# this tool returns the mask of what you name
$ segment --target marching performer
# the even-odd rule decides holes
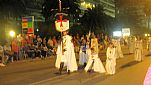
[[[118,40],[113,39],[113,41],[112,41],[114,45],[115,49],[115,55],[117,59],[122,58],[124,57],[121,49],[120,41]]]
[[[133,37],[130,37],[128,42],[129,54],[133,54],[134,52],[134,47],[135,41]]]
[[[72,38],[73,37],[69,36],[67,31],[63,31],[63,39],[62,44],[58,45],[57,54],[57,58],[55,67],[56,66],[58,68],[59,68],[60,75],[64,66],[67,66],[67,71],[69,75],[70,73],[71,72],[77,71],[77,69],[78,69],[76,60],[75,56],[73,43],[71,42]]]
[[[106,57],[107,55],[106,64],[106,68],[107,74],[113,75],[114,74],[115,74],[116,58],[115,53],[116,48],[115,50],[113,43],[110,43],[109,47],[107,48]]]
[[[143,59],[143,51],[142,40],[138,37],[135,43],[135,49],[134,60],[137,61],[142,61]]]
[[[86,73],[88,70],[94,70],[95,72],[104,73],[106,72],[104,67],[101,61],[98,56],[98,41],[96,37],[95,39],[95,35],[93,35],[91,41],[91,50],[89,50],[89,57],[88,62],[85,68]]]
[[[149,37],[147,41],[147,44],[148,56],[151,55],[151,37]]]
[[[82,43],[80,47],[79,58],[79,63],[80,65],[84,65],[84,68],[86,66],[88,59],[87,49],[88,47],[86,44],[86,40],[84,39],[83,38]]]

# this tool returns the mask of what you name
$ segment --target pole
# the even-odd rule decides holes
[[[59,0],[59,12],[61,12],[61,0]]]
[[[61,33],[61,43],[62,47],[61,45],[62,49],[61,47],[61,52],[63,55],[63,46],[64,48],[63,43],[63,39],[62,30]],[[59,0],[59,12],[61,12],[61,0]]]

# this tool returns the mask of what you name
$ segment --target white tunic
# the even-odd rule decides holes
[[[88,59],[87,46],[82,45],[80,48],[79,57],[79,63],[80,65],[84,65],[84,63],[87,63]]]
[[[109,47],[107,48],[106,57],[107,55],[106,64],[106,70],[108,74],[115,74],[115,70],[116,62],[115,52],[115,48],[111,48]]]
[[[86,73],[89,69],[93,69],[95,72],[104,73],[106,72],[104,67],[101,61],[98,56],[98,43],[96,38],[92,39],[91,40],[91,48],[93,48],[93,50],[92,52],[89,48],[88,52],[88,56],[89,56],[87,65],[86,65],[85,69]],[[93,67],[92,65],[93,63]]]
[[[63,62],[64,62],[65,65],[63,66],[66,66],[66,61],[67,63],[66,56],[62,55],[62,44],[59,44],[57,50],[56,55],[57,53],[56,64],[55,62],[55,67],[59,69],[60,67],[60,63]]]
[[[62,46],[58,46],[58,50],[62,50],[61,49],[64,50],[65,50],[63,54],[61,51],[57,51],[58,53],[57,52],[58,56],[57,54],[56,67],[58,68],[59,67],[60,69],[60,64],[59,66],[60,62],[64,62],[65,66],[67,66],[67,70],[70,70],[70,72],[77,71],[78,68],[75,56],[74,47],[73,43],[70,41],[72,40],[71,36],[67,35],[65,36],[63,36],[63,43],[64,47],[63,45],[64,48],[62,49]]]
[[[149,56],[151,53],[151,38],[149,38],[147,42],[147,47]]]
[[[142,41],[141,40],[137,40],[135,43],[135,53],[134,57],[135,55],[134,60],[137,61],[142,61],[143,59],[143,54],[142,56],[143,52]]]
[[[134,39],[130,39],[128,44],[129,52],[130,53],[134,53],[135,40]]]
[[[89,69],[91,69],[92,68],[95,72],[104,73],[106,72],[104,67],[101,61],[98,57],[98,54],[91,54],[90,56],[89,54],[89,59],[87,64],[85,68],[86,73]],[[94,63],[93,65],[92,67],[92,63]],[[90,49],[89,52],[91,52]]]
[[[121,49],[120,41],[116,40],[114,40],[114,43],[113,41],[115,48],[115,55],[117,59],[119,58],[123,58],[124,57]]]

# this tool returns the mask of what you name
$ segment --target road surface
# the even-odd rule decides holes
[[[78,72],[70,73],[72,74],[68,75],[65,70],[61,76],[60,74],[59,76],[58,71],[54,66],[55,60],[55,56],[50,56],[52,57],[45,59],[47,60],[36,59],[32,61],[30,60],[24,60],[16,62],[11,63],[9,64],[5,67],[0,67],[0,85],[143,85],[143,81],[146,74],[147,70],[151,63],[151,58],[150,56],[146,57],[145,55],[143,62],[135,62],[134,60],[134,56],[133,54],[129,55],[128,53],[128,49],[127,48],[123,48],[124,52],[124,58],[120,59],[117,60],[116,73],[115,75],[111,76],[105,74],[101,74],[92,72],[88,73],[84,72],[82,68],[80,68]],[[105,64],[105,53],[104,50],[101,54],[100,58],[103,62],[104,66]]]

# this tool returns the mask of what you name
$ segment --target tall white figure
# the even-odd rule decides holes
[[[91,49],[89,49],[88,53],[89,57],[88,62],[85,68],[86,73],[88,70],[94,70],[95,72],[104,73],[106,72],[104,67],[101,61],[98,56],[98,42],[97,37],[96,39],[94,35],[93,38],[91,40]]]
[[[143,51],[142,40],[138,37],[135,43],[135,51],[134,60],[137,61],[142,61],[143,59]]]
[[[106,64],[106,68],[107,74],[114,75],[112,74],[116,74],[115,73],[116,59],[115,52],[116,49],[114,47],[112,43],[111,42],[108,48],[107,47],[106,57],[107,55]]]
[[[147,45],[148,55],[151,55],[151,37],[149,37],[147,43]]]
[[[59,47],[58,45],[57,54],[56,67],[58,68],[59,67],[60,75],[64,66],[67,66],[67,71],[69,75],[71,71],[72,72],[77,71],[78,67],[77,66],[76,58],[75,57],[74,46],[72,42],[70,41],[72,41],[72,37],[68,35],[68,33],[69,32],[65,31],[63,33],[63,40],[62,45],[61,43]],[[59,65],[59,63],[60,64],[60,68]],[[59,58],[60,57],[62,58]]]
[[[115,49],[115,55],[117,59],[119,58],[123,58],[124,57],[121,49],[120,41],[118,40],[113,39],[113,41],[112,41],[114,45]]]
[[[133,37],[131,37],[130,39],[129,37],[128,46],[129,50],[129,54],[133,54],[134,53],[135,41]]]

